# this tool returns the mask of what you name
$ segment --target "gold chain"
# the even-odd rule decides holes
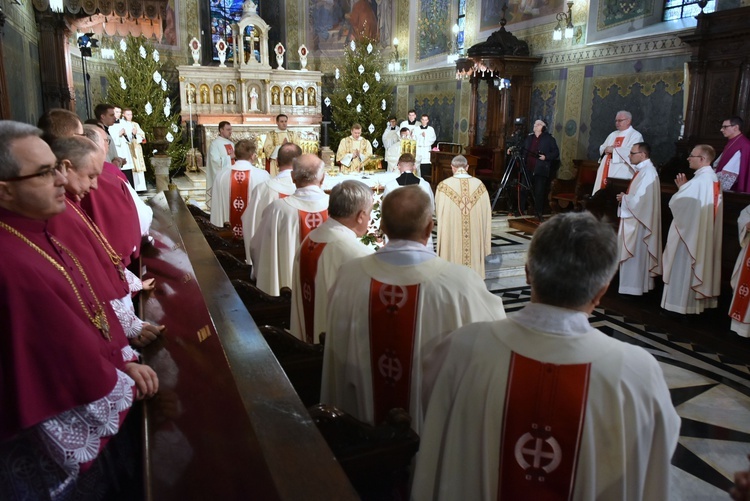
[[[121,280],[125,280],[124,264],[123,264],[122,259],[116,251],[111,245],[98,226],[72,202],[66,198],[68,205],[73,208],[80,217],[86,224],[90,230],[97,238],[120,275]]]
[[[61,273],[71,286],[82,309],[90,321],[101,333],[106,340],[111,341],[111,337],[109,331],[109,324],[102,304],[99,300],[94,291],[85,272],[77,258],[55,238],[51,237],[54,243],[60,247],[63,251],[69,255],[83,277],[95,302],[95,312],[92,316],[72,278],[62,265],[61,265],[51,256],[45,251],[31,241],[14,228],[5,223],[0,220],[0,226],[13,235],[17,237],[36,251]]]

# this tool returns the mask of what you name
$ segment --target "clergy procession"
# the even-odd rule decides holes
[[[321,346],[320,400],[373,427],[385,422],[393,409],[405,409],[422,444],[400,489],[410,489],[412,499],[537,499],[562,496],[572,499],[669,499],[670,465],[681,426],[659,364],[646,350],[617,340],[590,326],[589,319],[619,270],[619,295],[646,296],[663,278],[662,308],[674,315],[694,315],[718,306],[724,188],[740,189],[747,170],[748,157],[737,117],[724,121],[731,145],[717,159],[711,145],[696,145],[687,159],[694,176],[676,175],[666,248],[662,248],[661,187],[648,142],[632,128],[630,112],[618,112],[614,131],[602,145],[596,192],[613,179],[630,179],[627,190],[617,194],[619,231],[588,213],[560,213],[538,226],[531,240],[524,272],[531,287],[531,304],[507,317],[503,301],[485,285],[485,258],[492,253],[492,209],[486,184],[470,175],[467,157],[456,154],[451,161],[452,174],[433,190],[425,175],[424,141],[431,141],[426,113],[419,127],[413,109],[400,129],[390,120],[391,145],[416,140],[416,154],[402,152],[381,197],[363,181],[348,178],[325,191],[326,166],[319,156],[302,152],[283,114],[263,145],[268,162],[260,166],[255,140],[232,141],[232,124],[221,122],[208,156],[211,225],[230,230],[250,266],[246,279],[271,298],[291,289],[289,333],[302,342]],[[36,127],[16,122],[0,121],[0,237],[5,257],[1,264],[3,338],[0,365],[3,369],[0,450],[0,499],[79,499],[81,486],[107,478],[118,447],[116,437],[134,403],[158,393],[160,380],[138,351],[166,334],[164,327],[140,317],[133,298],[159,288],[159,283],[142,275],[138,260],[154,216],[119,167],[106,159],[111,142],[110,105],[100,105],[101,121],[83,126],[75,113],[57,108],[46,113]],[[732,275],[731,329],[748,337],[750,205],[738,219],[741,252]],[[372,150],[356,123],[336,154],[342,168],[356,173]],[[380,241],[367,245],[377,203]],[[547,126],[539,120],[527,143],[534,145]],[[28,476],[12,474],[23,463]]]

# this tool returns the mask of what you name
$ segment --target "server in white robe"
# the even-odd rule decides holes
[[[264,183],[260,184],[253,188],[247,209],[241,216],[246,259],[247,264],[252,264],[250,249],[250,243],[260,223],[262,214],[266,207],[276,200],[292,195],[296,190],[292,177],[293,161],[302,154],[300,147],[293,143],[285,143],[279,148],[277,160],[278,174]]]
[[[467,173],[468,162],[464,156],[458,155],[451,162],[453,176],[444,180],[438,185],[435,199],[437,226],[437,252],[439,256],[451,262],[467,266],[474,270],[481,278],[485,279],[485,257],[491,253],[491,206],[488,193],[483,183]]]
[[[411,185],[418,185],[430,197],[431,203],[431,207],[434,208],[434,195],[430,183],[422,178],[418,177],[414,174],[415,168],[415,159],[413,155],[406,153],[399,156],[397,165],[400,176],[384,185],[383,197],[387,196],[391,192],[401,187]]]
[[[415,130],[419,128],[420,123],[417,119],[417,115],[416,110],[412,109],[407,112],[407,120],[404,120],[400,123],[399,128],[400,129],[405,127],[409,129],[410,137],[415,139]]]
[[[504,320],[468,325],[451,334],[433,353],[425,367],[425,399],[429,401],[416,462],[412,493],[413,500],[571,499],[576,500],[669,500],[670,461],[679,437],[680,424],[658,361],[642,348],[621,342],[591,327],[587,318],[605,293],[617,266],[617,241],[610,227],[585,213],[569,213],[551,218],[537,229],[530,245],[526,271],[532,290],[531,304]]]
[[[431,176],[431,152],[432,146],[437,139],[435,131],[433,127],[429,126],[429,115],[423,114],[420,120],[421,122],[420,126],[412,131],[413,138],[416,140],[416,161],[419,166],[419,172],[422,177],[427,176]]]
[[[418,186],[407,186],[390,193],[382,202],[381,227],[389,239],[388,244],[372,255],[350,261],[342,266],[329,298],[321,393],[321,402],[336,406],[371,425],[382,422],[390,409],[398,407],[407,409],[412,418],[411,425],[415,432],[420,433],[424,410],[421,399],[423,364],[430,352],[449,332],[467,323],[505,318],[501,299],[487,291],[484,282],[470,270],[437,257],[431,249],[425,246],[433,226],[429,197]]]
[[[241,218],[247,208],[253,188],[269,180],[270,176],[265,169],[261,169],[256,166],[258,159],[255,141],[245,139],[237,142],[235,146],[236,163],[230,168],[222,170],[215,179],[212,190],[212,197],[213,201],[210,220],[213,225],[220,227],[229,222],[236,239],[241,239],[243,235]]]
[[[359,239],[367,233],[373,202],[372,189],[360,181],[348,180],[337,185],[331,190],[328,209],[329,218],[303,240],[294,258],[290,333],[309,343],[318,343],[320,334],[326,330],[326,311],[328,304],[328,293],[336,279],[340,267],[349,260],[373,253],[375,249],[366,245]]]
[[[631,146],[636,143],[644,141],[642,135],[631,126],[632,116],[628,111],[618,111],[615,121],[616,130],[611,133],[600,147],[600,162],[592,195],[605,187],[608,178],[632,179],[634,172],[628,158]]]
[[[206,163],[206,203],[210,212],[211,208],[211,199],[213,183],[215,178],[222,170],[231,168],[235,161],[234,144],[230,139],[232,132],[232,125],[226,121],[221,121],[218,127],[218,137],[212,141],[209,147]]]
[[[650,146],[646,143],[637,143],[632,146],[629,156],[636,173],[625,193],[618,194],[620,224],[618,233],[619,277],[619,294],[640,295],[654,289],[654,278],[662,274],[661,205],[661,194],[658,174],[650,159]]]
[[[258,288],[267,294],[278,296],[282,287],[291,287],[294,256],[301,241],[314,229],[324,222],[328,216],[327,210],[329,198],[321,188],[325,174],[325,163],[314,154],[303,154],[294,161],[292,177],[297,189],[293,195],[272,202],[263,212],[260,225],[251,241],[250,250],[253,265],[252,274]]]
[[[690,168],[695,170],[694,177],[688,182],[684,174],[678,174],[675,181],[679,190],[670,198],[669,206],[673,216],[663,256],[663,273],[664,287],[661,304],[666,310],[682,314],[698,314],[708,308],[716,308],[720,292],[720,278],[723,212],[722,193],[718,179],[711,166],[716,153],[710,145],[696,145],[688,158]]]
[[[739,215],[737,223],[741,249],[732,274],[731,283],[733,290],[733,297],[729,312],[731,320],[731,330],[743,337],[750,337],[750,255],[748,251],[750,239],[750,206],[746,206]]]
[[[397,124],[397,120],[395,116],[391,116],[387,125],[381,137],[383,146],[386,150],[393,144],[400,140],[400,129]]]

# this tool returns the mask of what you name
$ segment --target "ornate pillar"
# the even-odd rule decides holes
[[[75,96],[70,59],[70,48],[68,42],[68,34],[63,15],[54,13],[49,10],[41,12],[35,10],[35,15],[39,30],[39,49],[40,61],[45,61],[40,66],[43,108],[45,112],[52,108],[64,108],[75,112]]]
[[[0,7],[0,119],[4,120],[11,119],[11,113],[6,76],[4,65],[4,44],[3,39],[4,31],[4,25],[7,18]]]

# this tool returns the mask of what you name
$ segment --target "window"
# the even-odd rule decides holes
[[[215,45],[219,39],[224,39],[227,44],[227,52],[226,61],[232,61],[234,56],[232,52],[233,35],[231,26],[240,20],[243,12],[243,0],[211,0],[210,5],[211,29],[212,50],[213,60],[218,61],[218,53]]]
[[[697,16],[701,11],[700,7],[697,0],[666,0],[664,6],[663,21],[670,21]],[[715,11],[716,7],[716,0],[709,0],[706,6],[703,10],[704,13],[710,13]]]
[[[465,55],[464,46],[464,38],[466,15],[466,0],[458,0],[458,20],[457,18],[458,32],[456,37],[457,49],[457,53],[461,55]]]

